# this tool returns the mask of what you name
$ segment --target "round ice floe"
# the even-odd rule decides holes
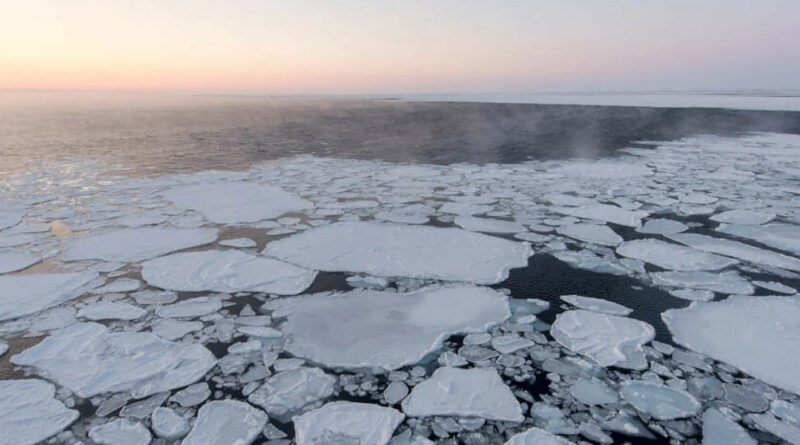
[[[617,303],[607,300],[576,295],[565,295],[560,297],[560,299],[580,309],[583,309],[595,312],[604,313],[612,315],[627,316],[632,312],[632,309]]]
[[[701,251],[691,248],[654,239],[644,239],[624,242],[615,250],[619,255],[643,261],[665,269],[683,271],[718,270],[736,264],[736,260]]]
[[[262,411],[246,403],[232,400],[211,401],[201,407],[192,429],[181,445],[212,445],[235,444],[249,445],[258,437],[268,420],[268,416]]]
[[[800,382],[797,378],[800,373],[800,331],[800,301],[795,297],[764,296],[760,297],[732,296],[720,302],[696,303],[686,309],[672,309],[661,315],[677,343],[715,359],[726,362],[757,378],[788,391],[800,394]]]
[[[191,292],[204,291],[229,292],[229,293],[246,291],[255,292],[264,292],[285,295],[297,294],[308,288],[316,276],[316,272],[277,260],[230,250],[211,250],[207,251],[179,253],[143,262],[142,277],[152,286],[170,290]]]
[[[0,321],[30,315],[73,299],[83,294],[96,285],[98,280],[98,275],[93,272],[83,272],[79,273],[56,273],[4,276],[0,276]]]
[[[642,346],[652,340],[655,334],[653,327],[646,323],[638,320],[583,310],[572,310],[559,314],[549,332],[558,343],[574,352],[587,356],[602,366],[614,366],[631,369],[640,370],[647,367],[647,363]]]
[[[39,257],[23,252],[18,252],[8,251],[6,252],[0,252],[0,274],[15,272],[25,269],[40,261]]]
[[[0,381],[0,430],[3,434],[0,438],[0,443],[11,445],[31,445],[36,444],[58,433],[74,422],[79,416],[78,411],[69,409],[60,401],[55,398],[55,387],[47,382],[35,379],[25,379],[21,380],[10,380]]]
[[[448,367],[437,368],[430,378],[416,385],[402,403],[403,412],[410,417],[440,416],[478,417],[494,420],[519,422],[523,420],[521,407],[509,388],[502,380],[495,369],[464,369]]]
[[[135,262],[157,257],[175,251],[201,246],[213,242],[217,236],[217,229],[181,229],[159,228],[135,228],[133,229],[123,229],[73,240],[63,255],[64,261],[97,260]]]
[[[405,416],[397,410],[372,404],[339,401],[329,403],[321,407],[294,418],[295,438],[298,445],[357,444],[386,445],[391,438],[394,431],[403,420]]]
[[[216,182],[176,187],[165,192],[164,196],[179,207],[200,212],[210,221],[221,224],[247,223],[276,218],[284,214],[314,208],[312,203],[293,194],[287,192],[279,188],[247,182]]]
[[[293,236],[269,243],[263,253],[276,258],[311,269],[335,272],[355,272],[384,277],[401,277],[424,278],[492,284],[505,280],[511,268],[525,266],[532,251],[529,245],[454,228],[438,228],[426,226],[413,226],[367,222],[343,222],[308,230]]]
[[[151,416],[151,422],[153,430],[157,436],[169,440],[176,440],[182,438],[189,432],[190,428],[189,422],[184,418],[177,414],[173,409],[164,407],[158,407],[153,412]]]
[[[614,247],[623,242],[623,238],[607,226],[603,225],[595,224],[578,223],[564,225],[555,229],[559,234],[585,242]]]
[[[638,410],[659,420],[669,420],[695,416],[699,411],[702,405],[691,395],[685,391],[654,382],[638,380],[636,381],[625,381],[621,383],[620,394],[624,400],[631,404]]]
[[[286,336],[285,349],[293,354],[332,367],[393,369],[419,361],[427,354],[439,348],[446,337],[458,333],[483,332],[489,327],[506,319],[510,314],[506,296],[492,289],[466,286],[453,287],[431,288],[408,294],[367,290],[356,290],[345,293],[327,293],[283,299],[268,303],[275,311],[273,316],[288,318],[281,328]]]

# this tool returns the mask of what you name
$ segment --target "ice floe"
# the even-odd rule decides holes
[[[117,419],[107,423],[93,427],[89,432],[89,438],[96,443],[100,445],[148,445],[151,441],[152,437],[149,431],[144,425],[139,422],[127,419]]]
[[[765,211],[758,212],[747,210],[729,210],[717,214],[710,217],[711,220],[723,223],[747,225],[762,225],[775,219],[776,215]]]
[[[20,223],[24,216],[24,212],[17,210],[0,208],[0,231],[14,226]]]
[[[654,239],[644,239],[623,242],[616,250],[620,255],[649,263],[668,270],[686,271],[717,270],[736,264],[736,260],[705,252],[683,246]]]
[[[523,420],[521,408],[515,397],[494,369],[464,369],[448,367],[437,368],[430,378],[418,384],[402,402],[402,409],[405,414],[412,417],[429,416],[444,416],[479,417],[487,419],[518,422]]]
[[[698,302],[688,308],[667,310],[662,316],[677,343],[715,359],[728,363],[757,378],[788,391],[800,394],[800,381],[796,378],[800,371],[800,338],[796,335],[800,330],[800,300],[794,297],[765,296],[761,297],[732,296],[723,301],[706,303]]]
[[[139,398],[188,385],[197,381],[217,363],[212,353],[200,344],[187,345],[169,342],[149,333],[141,332],[110,332],[105,326],[95,323],[78,323],[53,333],[38,344],[12,357],[11,362],[17,365],[33,367],[39,373],[85,398],[109,392],[127,392]]]
[[[81,272],[77,273],[52,273],[0,276],[0,321],[12,319],[34,314],[43,310],[63,303],[78,297],[97,285],[98,274],[91,272]]]
[[[800,225],[780,223],[771,223],[759,226],[751,225],[723,224],[716,229],[721,232],[738,237],[752,240],[776,249],[790,252],[795,254],[800,255]]]
[[[309,230],[268,244],[263,254],[311,269],[338,272],[357,272],[386,277],[406,277],[475,282],[481,284],[492,284],[505,280],[511,268],[525,266],[532,251],[528,244],[515,242],[459,229],[360,222],[342,222]]]
[[[624,226],[633,227],[640,227],[642,218],[649,216],[647,212],[636,210],[627,210],[614,205],[604,204],[586,205],[588,206],[557,208],[553,210],[556,212],[576,217],[589,219],[608,222]]]
[[[221,224],[247,223],[276,218],[290,212],[302,211],[313,208],[312,203],[280,188],[247,182],[220,182],[216,183],[205,183],[182,186],[171,189],[164,193],[165,197],[179,207],[200,212],[210,221]]]
[[[158,228],[145,228],[123,229],[72,240],[63,254],[63,260],[68,261],[91,260],[99,260],[129,262],[137,262],[167,254],[176,251],[209,244],[217,239],[217,229],[180,229]]]
[[[152,286],[170,290],[192,292],[202,291],[235,292],[247,291],[254,292],[264,292],[282,295],[291,295],[300,293],[310,286],[316,276],[315,272],[282,261],[231,250],[226,251],[211,250],[205,251],[178,253],[143,262],[142,277]]]
[[[687,230],[690,228],[681,222],[668,219],[648,219],[642,227],[636,229],[637,232],[647,234],[668,234],[679,233]]]
[[[620,392],[623,399],[639,410],[659,420],[668,420],[689,417],[697,414],[701,407],[700,403],[688,392],[651,381],[636,380],[622,382]]]
[[[222,303],[219,297],[209,296],[199,297],[182,300],[173,304],[162,306],[156,309],[156,316],[168,318],[191,318],[198,317],[214,313],[218,311],[222,308]]]
[[[639,177],[652,175],[653,171],[645,165],[620,162],[610,162],[598,161],[596,162],[575,162],[549,169],[549,173],[561,174],[567,176],[584,178],[617,180],[622,179]]]
[[[632,309],[617,303],[607,300],[576,295],[565,295],[560,297],[560,299],[580,309],[613,315],[626,316],[632,312]]]
[[[491,289],[467,286],[426,289],[408,294],[367,290],[356,290],[345,293],[327,293],[283,299],[269,303],[274,310],[273,316],[288,318],[280,328],[287,337],[285,348],[293,354],[332,367],[393,369],[416,362],[439,347],[447,336],[458,333],[480,332],[506,319],[511,314],[505,296]]]
[[[8,251],[4,252],[0,251],[0,274],[15,272],[25,269],[39,262],[40,258],[36,256],[23,252]]]
[[[703,445],[757,445],[757,443],[746,431],[741,425],[722,414],[718,409],[710,408],[704,412],[702,419]]]
[[[587,356],[602,366],[613,366],[632,369],[645,369],[647,363],[642,346],[654,338],[655,332],[652,326],[639,320],[583,310],[572,310],[560,313],[549,331],[557,342],[574,352]]]
[[[372,404],[342,401],[332,402],[294,418],[295,438],[297,445],[359,444],[382,445],[388,444],[394,431],[403,420],[405,416],[397,410]]]
[[[173,409],[165,407],[157,407],[153,412],[151,416],[151,422],[152,428],[158,437],[168,440],[176,440],[182,438],[189,432],[190,428],[189,422],[184,418],[178,414]]]
[[[300,413],[308,406],[325,399],[333,394],[336,379],[317,368],[308,368],[302,367],[280,372],[270,377],[263,385],[250,395],[248,399],[252,404],[262,407],[269,415],[287,421],[289,416]]]
[[[610,228],[604,225],[580,223],[576,224],[569,224],[561,226],[556,229],[557,233],[585,242],[614,247],[623,242],[623,238]]]
[[[566,439],[539,428],[534,427],[513,436],[503,445],[573,445],[575,443]]]
[[[143,317],[147,314],[146,310],[130,304],[121,302],[102,302],[93,303],[82,308],[77,313],[78,317],[93,320],[135,320]]]
[[[56,389],[52,384],[41,380],[33,379],[24,379],[20,380],[6,380],[0,381],[0,432],[0,444],[9,445],[34,445],[57,434],[74,422],[79,416],[78,411],[69,409],[60,401],[54,398]]]
[[[268,416],[262,411],[246,403],[233,400],[224,400],[222,401],[212,401],[205,404],[199,409],[197,418],[191,430],[182,442],[182,445],[249,445],[260,435],[268,420]]]
[[[508,221],[491,218],[477,217],[465,215],[459,215],[454,220],[455,224],[467,230],[476,232],[497,233],[515,233],[524,232],[526,228],[514,221]]]
[[[800,260],[795,258],[739,242],[731,240],[690,233],[680,233],[666,236],[674,241],[687,245],[695,249],[726,256],[749,262],[800,272]]]
[[[658,272],[651,274],[654,284],[661,285],[697,289],[730,294],[752,294],[754,289],[750,282],[734,271],[716,272],[691,271],[687,272],[674,271],[667,272]]]

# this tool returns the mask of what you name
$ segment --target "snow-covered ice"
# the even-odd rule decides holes
[[[643,239],[623,242],[616,250],[619,255],[649,263],[668,270],[687,271],[718,270],[736,264],[736,260],[701,251],[680,245],[653,239]]]
[[[641,380],[632,380],[621,383],[620,394],[624,400],[631,404],[638,410],[660,420],[668,420],[689,417],[696,415],[702,406],[692,395],[685,391],[654,382]]]
[[[455,228],[440,228],[365,222],[342,222],[305,231],[287,238],[268,243],[263,253],[310,269],[337,272],[356,272],[385,277],[405,277],[474,282],[481,284],[492,284],[505,280],[510,269],[527,265],[528,257],[533,253],[529,245]]]
[[[384,445],[388,444],[395,429],[404,420],[405,416],[395,409],[372,404],[342,401],[332,402],[294,418],[295,438],[297,445],[361,444],[378,445]]]
[[[99,260],[129,262],[137,262],[167,254],[176,251],[205,245],[217,240],[217,229],[175,229],[150,227],[152,228],[141,228],[123,229],[85,237],[72,240],[63,254],[64,261]]]
[[[410,417],[431,416],[445,416],[478,417],[494,420],[511,421],[518,422],[523,420],[521,407],[509,388],[494,369],[464,369],[449,367],[437,368],[430,378],[416,385],[402,403],[403,412]]]
[[[147,261],[143,264],[142,277],[152,286],[170,290],[191,292],[206,291],[229,292],[264,292],[285,295],[298,294],[310,286],[316,276],[315,272],[275,259],[252,255],[232,250],[210,250],[206,251],[178,253]]]
[[[609,162],[605,161],[587,162],[582,162],[578,161],[569,163],[564,165],[549,169],[548,173],[562,174],[569,177],[573,177],[597,179],[618,180],[652,175],[653,171],[645,165],[621,162]]]
[[[651,274],[654,284],[659,285],[678,287],[684,287],[730,294],[751,294],[755,291],[751,283],[734,271],[716,272],[692,271],[687,272],[677,271],[669,271],[667,272],[658,272]]]
[[[638,320],[612,315],[583,310],[571,310],[559,314],[550,329],[550,333],[557,342],[572,351],[587,356],[602,366],[615,366],[623,368],[640,370],[646,368],[647,362],[642,347],[656,336],[653,327],[646,323]]]
[[[96,286],[98,279],[98,274],[91,272],[80,272],[78,273],[48,273],[21,275],[12,275],[0,276],[0,321],[23,317],[63,303],[76,298]]]
[[[326,293],[284,299],[270,303],[275,310],[274,316],[287,318],[281,329],[287,337],[285,348],[293,354],[331,367],[364,368],[378,367],[392,369],[419,361],[427,354],[438,349],[447,336],[458,333],[481,332],[507,318],[511,314],[505,296],[491,289],[471,286],[456,286],[425,289],[407,294],[366,290],[356,290],[344,293]]]
[[[233,400],[221,400],[206,403],[199,409],[197,418],[191,430],[182,442],[182,445],[249,445],[258,437],[268,420],[268,416],[262,411],[244,402]]]
[[[55,387],[50,383],[36,379],[24,379],[20,380],[6,380],[0,381],[0,433],[0,445],[34,445],[60,432],[74,422],[79,416],[78,411],[69,409],[60,401],[54,398],[55,394]]]
[[[565,295],[560,297],[560,299],[580,309],[613,315],[626,316],[632,312],[632,309],[617,303],[607,300],[576,295]]]
[[[55,332],[36,345],[12,357],[11,362],[17,365],[33,367],[37,372],[85,398],[109,392],[128,392],[135,397],[139,398],[191,384],[203,377],[216,363],[213,354],[200,344],[179,344],[166,341],[150,333],[142,332],[111,332],[105,326],[95,323],[78,323]]]

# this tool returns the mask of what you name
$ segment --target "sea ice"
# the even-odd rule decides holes
[[[86,398],[109,392],[128,392],[137,399],[194,383],[216,364],[213,354],[200,344],[184,344],[168,342],[152,334],[144,332],[111,332],[105,326],[95,323],[78,323],[55,332],[36,345],[12,357],[11,362],[20,366],[30,366],[46,377],[66,387],[81,397]]]
[[[316,276],[316,272],[270,258],[256,256],[233,250],[210,250],[204,251],[179,253],[143,262],[142,277],[152,286],[170,290],[190,292],[207,291],[226,292],[230,293],[246,291],[253,292],[264,292],[285,295],[293,295],[301,292],[310,286]]]
[[[127,419],[117,419],[110,422],[92,427],[88,434],[90,439],[94,442],[100,445],[148,445],[151,441],[152,437],[148,429],[138,421],[134,421]]]
[[[213,242],[217,236],[217,229],[182,229],[160,228],[133,228],[118,230],[73,240],[63,254],[64,261],[97,260],[132,262],[137,262],[164,255],[176,251],[204,245]]]
[[[252,404],[262,407],[270,416],[287,421],[289,416],[300,413],[310,405],[326,398],[333,394],[336,378],[327,374],[318,368],[308,368],[303,367],[280,372],[271,377],[258,389],[250,395],[248,399]]]
[[[730,294],[744,294],[748,295],[753,293],[754,289],[751,283],[734,271],[718,272],[688,271],[690,272],[674,271],[667,272],[657,272],[650,275],[654,284],[659,285],[690,288]]]
[[[687,308],[669,310],[661,315],[676,342],[688,348],[737,367],[743,371],[766,382],[800,395],[800,381],[796,378],[800,371],[800,337],[795,333],[800,332],[800,301],[795,297],[761,296],[731,296],[725,300],[717,302],[698,302]]]
[[[157,436],[167,440],[176,440],[185,436],[190,431],[190,426],[188,421],[176,413],[173,409],[165,407],[157,407],[153,412],[151,416],[151,423],[153,430]]]
[[[572,162],[556,167],[548,169],[548,173],[561,174],[570,177],[601,179],[621,179],[636,178],[653,175],[653,171],[645,165],[621,162],[594,161],[596,162]]]
[[[526,231],[524,227],[515,221],[508,221],[491,218],[477,217],[465,215],[459,215],[454,220],[455,224],[467,230],[475,232],[498,233],[517,233]]]
[[[454,228],[437,228],[426,226],[412,226],[366,222],[343,222],[308,230],[291,237],[268,243],[263,253],[311,269],[338,272],[358,272],[376,276],[426,278],[491,284],[506,280],[510,268],[525,266],[532,251],[529,245]]]
[[[736,241],[697,234],[689,233],[667,235],[668,238],[691,247],[695,249],[726,256],[749,262],[800,272],[800,260],[775,252],[753,246]]]
[[[534,427],[513,436],[503,445],[574,445],[574,442],[568,440],[539,428]]]
[[[210,221],[220,224],[228,224],[247,223],[276,218],[290,212],[295,212],[314,208],[312,203],[295,195],[278,188],[264,185],[246,182],[213,183],[198,184],[176,187],[165,192],[164,196],[179,207],[200,212]]]
[[[614,366],[637,370],[646,369],[647,363],[642,346],[654,338],[655,332],[652,326],[639,320],[583,310],[572,310],[560,313],[551,327],[550,333],[557,342],[571,351],[587,356],[602,366]]]
[[[295,438],[297,445],[367,444],[372,445],[384,445],[388,444],[395,429],[404,420],[405,416],[395,409],[372,404],[342,401],[332,402],[294,418]]]
[[[795,254],[800,255],[800,225],[780,223],[772,223],[758,226],[750,225],[722,224],[717,228],[717,231],[742,238],[746,238],[776,249],[790,252]]]
[[[727,417],[714,408],[709,408],[704,413],[702,418],[703,438],[703,445],[757,445],[757,443],[746,431],[742,426]]]
[[[635,228],[641,226],[641,219],[646,217],[650,214],[644,211],[623,209],[615,205],[601,204],[595,204],[587,206],[558,208],[554,210],[560,213],[571,216],[608,222],[616,224]]]
[[[156,316],[167,318],[191,318],[198,317],[214,313],[218,311],[223,307],[219,297],[209,296],[190,298],[176,303],[156,308]]]
[[[97,284],[98,274],[91,272],[82,272],[78,273],[51,273],[5,276],[0,276],[0,321],[12,319],[30,315],[73,299],[85,293]]]
[[[141,286],[141,282],[138,280],[130,278],[121,278],[91,290],[91,293],[97,294],[120,293],[132,292],[138,290]]]
[[[487,288],[467,286],[429,288],[408,294],[360,289],[344,293],[325,293],[280,300],[268,303],[275,311],[272,316],[288,318],[281,328],[286,336],[285,349],[293,354],[332,367],[361,368],[381,367],[389,370],[417,362],[427,354],[439,348],[446,337],[458,333],[481,332],[505,319],[511,314],[504,294]]]
[[[82,308],[78,312],[77,316],[83,318],[91,320],[135,320],[143,317],[147,314],[146,310],[130,304],[121,302],[110,302],[100,301],[102,302],[93,303]]]
[[[631,404],[638,410],[659,420],[669,420],[695,416],[701,408],[701,404],[691,395],[685,391],[654,382],[641,380],[634,380],[621,382],[620,394],[624,400]]]
[[[607,300],[576,295],[565,295],[560,297],[560,299],[580,309],[613,315],[626,316],[632,312],[632,309],[617,303]]]
[[[6,251],[4,252],[0,252],[0,274],[15,272],[25,269],[40,261],[39,257],[23,252]]]
[[[646,221],[644,225],[636,230],[637,232],[647,234],[670,234],[679,233],[688,230],[689,227],[680,222],[668,219],[651,219]]]
[[[431,377],[415,386],[402,403],[403,412],[407,415],[413,417],[436,416],[478,417],[495,420],[519,422],[523,420],[520,404],[494,368],[482,369],[464,369],[448,367],[442,367],[436,369]]]
[[[570,389],[570,393],[580,402],[586,405],[599,405],[615,403],[618,399],[618,393],[601,380],[581,378],[575,381]]]
[[[763,211],[757,212],[746,210],[729,210],[717,214],[710,217],[711,220],[723,223],[746,225],[759,225],[764,224],[774,219],[777,215]]]
[[[642,239],[623,242],[616,250],[619,255],[653,264],[664,269],[682,271],[717,270],[736,264],[735,260],[691,248],[654,239]]]
[[[556,230],[559,234],[585,242],[614,247],[623,242],[623,238],[607,226],[603,225],[583,223],[578,223],[574,224],[569,224],[558,227]]]
[[[69,409],[60,401],[54,398],[55,392],[55,386],[39,379],[24,379],[20,380],[6,380],[0,381],[0,444],[5,445],[34,445],[58,433],[74,422],[79,416],[78,411]]]
[[[24,216],[24,212],[17,210],[12,209],[0,208],[0,231],[14,226],[20,223]]]
[[[249,248],[257,246],[256,242],[248,238],[237,238],[233,239],[220,240],[218,244],[222,246],[238,248]]]
[[[260,435],[268,420],[268,416],[262,411],[244,402],[232,400],[221,400],[206,403],[199,409],[197,418],[192,429],[181,444],[186,445],[249,445]]]

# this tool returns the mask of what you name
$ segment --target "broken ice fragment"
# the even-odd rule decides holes
[[[701,409],[701,404],[691,395],[685,391],[654,382],[639,380],[625,381],[621,383],[620,393],[623,399],[640,411],[659,420],[670,420],[694,416]]]
[[[253,404],[261,407],[273,417],[283,421],[289,420],[288,416],[300,413],[308,406],[332,395],[336,379],[317,368],[299,368],[280,372],[271,377],[258,389],[249,396],[248,400]]]
[[[233,400],[224,400],[222,401],[212,401],[205,404],[199,409],[197,418],[190,432],[182,442],[182,445],[250,445],[260,434],[269,417],[262,411],[246,403]]]
[[[741,260],[764,265],[782,268],[794,271],[800,271],[800,260],[775,252],[770,251],[736,241],[697,234],[689,233],[682,233],[680,234],[668,235],[668,238],[696,249]]]
[[[613,315],[626,316],[632,312],[632,309],[617,303],[607,300],[576,295],[565,295],[560,297],[560,299],[580,309]]]
[[[664,269],[682,271],[717,270],[736,264],[735,260],[683,246],[654,239],[643,239],[624,242],[615,250],[620,255],[653,264]]]
[[[51,383],[36,379],[24,379],[20,380],[8,380],[0,381],[0,430],[3,434],[0,438],[0,443],[10,445],[31,445],[36,444],[60,432],[75,421],[79,416],[78,411],[69,409],[60,401],[55,398],[55,387]]]
[[[110,302],[100,301],[102,302],[93,303],[82,308],[78,312],[78,317],[93,320],[135,320],[144,317],[147,313],[147,311],[131,304],[118,302]]]
[[[15,272],[25,269],[40,261],[39,257],[23,252],[5,251],[7,252],[0,252],[0,274]]]
[[[508,221],[491,218],[487,218],[464,215],[459,215],[454,220],[455,224],[467,230],[475,232],[496,233],[515,233],[524,232],[526,228],[514,221]]]
[[[126,419],[117,419],[110,422],[92,427],[88,434],[90,439],[94,442],[100,445],[147,445],[151,442],[152,436],[146,427],[139,422]]]
[[[561,226],[556,229],[557,233],[582,241],[601,245],[614,247],[623,242],[623,238],[606,225],[582,223],[570,224]]]
[[[217,237],[217,229],[182,229],[160,228],[135,228],[133,229],[123,229],[76,239],[71,242],[63,255],[64,261],[97,260],[132,262],[137,262],[167,254],[176,251],[204,245],[213,242]]]
[[[742,426],[727,417],[714,408],[709,408],[704,413],[702,418],[703,438],[703,445],[757,445],[757,443],[746,431]]]
[[[297,445],[361,444],[380,445],[387,445],[394,431],[403,420],[405,416],[397,410],[372,404],[341,401],[332,402],[294,418],[295,438]]]
[[[513,436],[503,445],[574,445],[574,442],[568,440],[539,428],[534,427]]]
[[[602,204],[595,204],[587,206],[559,208],[553,209],[559,213],[576,217],[608,222],[616,224],[635,228],[641,226],[641,219],[648,216],[647,212],[635,210],[626,210],[614,205]]]
[[[82,272],[80,273],[52,273],[4,276],[0,276],[0,321],[18,318],[26,315],[30,315],[73,299],[83,294],[96,285],[98,274],[91,272]]]
[[[222,308],[220,297],[206,296],[187,299],[168,305],[162,306],[156,309],[156,313],[159,317],[170,318],[191,318],[198,317],[214,313],[218,311]]]

